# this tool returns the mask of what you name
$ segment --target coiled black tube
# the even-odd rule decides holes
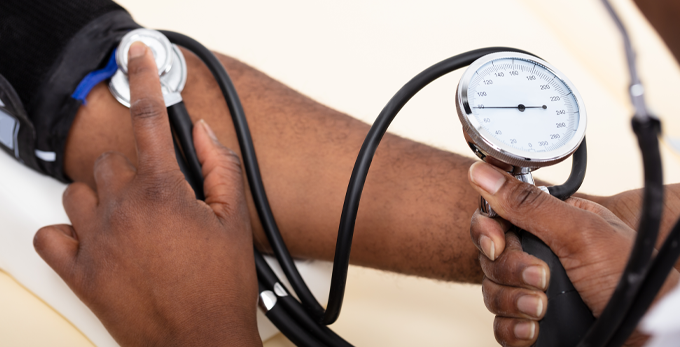
[[[308,313],[300,304],[296,299],[289,295],[280,296],[274,289],[277,283],[284,292],[288,293],[287,289],[272,270],[262,255],[255,249],[255,262],[259,281],[264,287],[274,291],[278,298],[279,302],[287,312],[289,316],[296,320],[299,324],[316,338],[329,346],[336,347],[351,347],[352,345],[347,342],[326,326],[312,320]]]
[[[566,182],[562,185],[547,187],[551,195],[561,200],[565,200],[572,196],[580,187],[584,179],[587,166],[587,151],[586,138],[584,137],[578,149],[572,154],[572,165],[571,172]]]
[[[418,92],[431,82],[450,72],[469,65],[475,60],[485,55],[498,52],[517,52],[531,54],[514,48],[500,47],[490,47],[471,51],[449,58],[430,67],[413,78],[397,92],[383,109],[372,126],[364,141],[354,166],[345,197],[337,239],[328,305],[322,321],[326,324],[333,324],[339,316],[344,296],[353,236],[357,213],[363,189],[373,157],[381,140],[395,116],[408,101]]]
[[[633,128],[638,138],[638,143],[642,153],[644,172],[644,187],[641,216],[635,242],[629,259],[621,278],[608,303],[601,315],[595,322],[583,340],[579,343],[578,347],[596,347],[605,346],[619,328],[632,305],[646,274],[657,238],[663,209],[663,196],[664,192],[663,183],[662,166],[657,136],[660,130],[660,123],[651,117],[643,121],[633,118]]]
[[[633,304],[620,327],[607,345],[607,347],[617,347],[622,346],[636,328],[638,324],[653,302],[671,270],[673,269],[680,256],[680,220],[678,220],[672,229],[663,245],[654,259],[641,286],[637,296]]]
[[[192,139],[192,135],[193,125],[185,106],[182,101],[167,108],[170,123],[177,136],[180,147],[175,143],[175,150],[181,170],[185,175],[190,175],[193,179],[188,181],[190,182],[198,200],[204,200],[203,189],[202,185],[199,187],[194,185],[202,182],[202,175],[201,166],[196,154]],[[185,161],[179,160],[180,156]]]
[[[262,180],[252,139],[244,112],[237,93],[230,78],[219,61],[212,52],[195,40],[182,34],[170,31],[161,31],[170,41],[188,49],[198,56],[207,66],[215,78],[224,96],[232,118],[240,146],[246,176],[248,180],[255,205],[266,235],[277,259],[293,289],[303,304],[315,318],[320,319],[324,311],[307,286],[298,271],[280,233],[269,204]]]
[[[292,319],[280,303],[279,297],[277,299],[273,307],[268,308],[265,314],[270,321],[286,336],[297,346],[304,347],[325,347],[326,345],[313,336],[310,332],[300,327],[294,319]],[[261,296],[263,292],[270,291],[261,283],[259,283],[259,291]]]

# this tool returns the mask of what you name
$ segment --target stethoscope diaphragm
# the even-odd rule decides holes
[[[140,41],[147,45],[152,51],[158,68],[163,94],[165,100],[166,106],[170,106],[181,101],[180,93],[183,89],[187,78],[187,71],[186,62],[182,53],[178,47],[170,42],[163,34],[157,31],[149,29],[136,29],[125,35],[121,41],[116,52],[116,59],[119,69],[110,80],[109,88],[114,97],[124,106],[130,107],[130,93],[129,82],[127,74],[127,60],[129,49],[132,43]]]

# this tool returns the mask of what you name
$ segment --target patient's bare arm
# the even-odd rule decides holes
[[[242,100],[252,133],[264,181],[274,214],[291,253],[296,257],[332,260],[344,195],[354,162],[369,126],[349,116],[322,105],[274,80],[262,73],[234,59],[219,54],[220,59],[230,74]],[[467,170],[475,160],[387,134],[378,150],[368,177],[359,212],[353,246],[352,263],[375,268],[447,280],[478,282],[482,279],[475,246],[468,239],[470,217],[477,207],[479,196],[466,182]],[[94,89],[88,98],[88,104],[80,109],[70,133],[66,148],[65,171],[73,180],[85,182],[94,187],[92,171],[95,161],[103,152],[120,151],[134,163],[136,156],[128,110],[116,102],[103,84]],[[222,143],[238,152],[238,143],[225,102],[218,87],[206,67],[191,53],[184,51],[189,69],[188,79],[183,98],[194,121],[203,118],[211,125]],[[597,198],[598,202],[629,215],[629,222],[635,223],[635,214],[628,211],[639,211],[639,192],[633,192],[614,198]],[[247,196],[256,244],[265,251],[268,246],[251,199]]]
[[[356,156],[369,127],[358,120],[317,103],[245,64],[225,56],[219,56],[233,80],[242,100],[252,133],[264,181],[274,213],[285,240],[293,255],[298,257],[332,260],[339,221],[346,188]],[[352,257],[352,263],[376,268],[442,279],[480,282],[481,274],[476,259],[476,249],[468,240],[469,217],[477,207],[477,195],[465,181],[467,169],[473,160],[388,134],[379,148],[368,178],[358,218]],[[88,105],[81,108],[72,127],[66,149],[65,171],[72,179],[93,185],[92,170],[95,160],[106,151],[119,151],[135,162],[135,151],[128,110],[116,102],[104,85],[100,85],[88,96]],[[220,90],[205,66],[189,52],[184,51],[188,66],[188,79],[183,98],[194,121],[203,118],[212,126],[221,142],[238,152],[238,145],[230,116]],[[256,242],[261,249],[268,248],[251,199],[248,195]]]

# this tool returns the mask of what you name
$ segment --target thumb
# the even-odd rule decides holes
[[[519,181],[509,174],[489,164],[482,162],[477,162],[470,167],[469,178],[472,187],[480,193],[488,202],[496,213],[516,226],[530,232],[542,240],[560,257],[567,256],[576,252],[582,247],[584,235],[578,231],[587,230],[597,230],[598,226],[592,223],[606,223],[605,219],[599,218],[593,213],[573,206],[553,197],[533,185]]]
[[[73,273],[73,268],[79,245],[75,231],[71,225],[55,225],[43,227],[35,234],[33,242],[35,250],[46,263],[63,279],[68,283]]]
[[[204,185],[205,201],[213,210],[219,218],[224,219],[236,212],[237,209],[243,209],[245,205],[245,199],[240,158],[232,151],[221,144],[208,124],[200,119],[195,125],[193,131],[194,142],[198,158],[202,166],[202,171],[204,178]]]

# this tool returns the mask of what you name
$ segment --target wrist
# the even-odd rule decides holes
[[[189,317],[185,324],[180,324],[180,326],[164,338],[160,340],[159,346],[216,346],[261,347],[262,343],[258,332],[255,312],[253,309],[253,314],[244,315],[234,314],[229,314],[229,317],[222,317],[221,319],[203,318],[198,319]]]

